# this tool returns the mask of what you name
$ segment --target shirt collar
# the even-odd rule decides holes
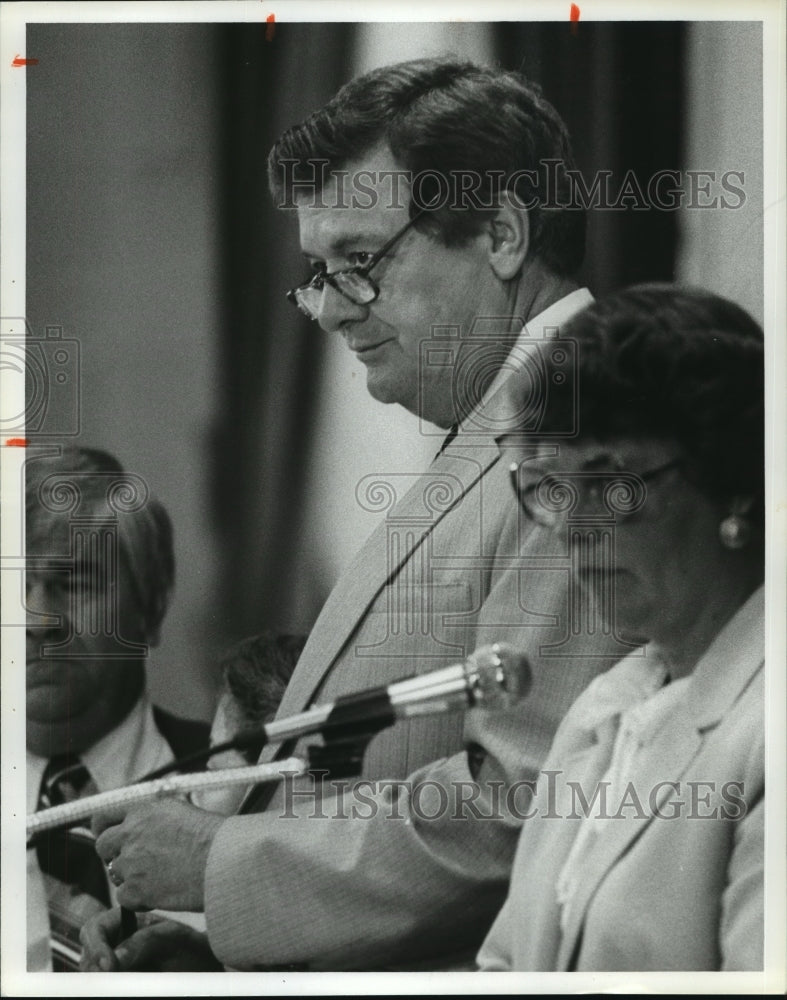
[[[170,747],[156,726],[149,697],[146,691],[118,726],[78,756],[86,766],[100,793],[132,783],[147,773],[172,761],[173,757]],[[27,751],[27,813],[35,811],[42,776],[47,764],[47,759]]]
[[[578,699],[569,714],[572,729],[577,727],[585,731],[595,732],[608,720],[647,700],[663,687],[667,676],[667,668],[653,643],[633,651],[606,672],[595,679]]]
[[[668,671],[656,644],[652,643],[633,651],[591,683],[569,712],[571,727],[593,732],[615,715],[634,710],[632,717],[648,723],[651,712],[658,705],[686,698],[689,716],[700,729],[717,721],[763,662],[764,595],[762,586],[742,606],[719,632],[690,675],[664,687]],[[645,705],[658,692],[658,699],[651,704]]]
[[[482,435],[488,440],[490,432],[496,439],[519,428],[521,414],[521,393],[516,392],[517,374],[532,369],[532,356],[538,345],[550,339],[558,338],[563,325],[595,300],[587,288],[580,288],[563,297],[524,324],[514,345],[478,404],[467,416],[460,426],[461,435]],[[574,360],[569,357],[568,364]]]
[[[129,784],[172,759],[172,754],[168,744],[155,725],[150,698],[145,692],[129,714],[118,726],[83,753],[81,758],[90,772],[100,791]]]
[[[520,369],[524,350],[535,341],[542,341],[548,337],[560,337],[560,327],[578,313],[594,302],[593,296],[587,288],[579,288],[555,302],[525,323],[504,365],[497,374],[484,397],[482,403],[491,398],[500,388],[508,378],[512,369]]]

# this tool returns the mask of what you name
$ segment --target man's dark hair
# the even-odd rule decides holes
[[[531,251],[559,275],[573,275],[583,261],[585,237],[585,211],[568,204],[566,169],[575,169],[568,133],[557,112],[521,74],[448,58],[418,59],[382,67],[348,82],[326,105],[281,135],[268,158],[269,185],[276,202],[290,201],[292,183],[316,181],[315,191],[319,191],[320,171],[316,168],[319,160],[328,171],[338,170],[380,143],[387,143],[399,164],[413,177],[427,171],[449,180],[461,174],[480,177],[480,188],[460,201],[466,208],[441,207],[427,213],[416,225],[449,246],[461,245],[480,232],[484,220],[504,186],[512,188],[520,204],[529,206]],[[417,205],[411,199],[410,214],[439,195],[439,184],[424,174]]]
[[[561,336],[576,342],[579,435],[604,439],[614,435],[659,437],[676,441],[688,457],[685,474],[710,496],[725,501],[735,496],[754,496],[753,520],[764,518],[764,346],[762,329],[748,313],[734,303],[702,290],[665,284],[635,286],[597,301],[561,328]],[[565,411],[567,397],[555,394],[547,399],[541,422],[542,430],[565,427],[570,416]]]

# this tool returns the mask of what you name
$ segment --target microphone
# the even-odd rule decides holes
[[[350,738],[355,734],[375,732],[393,724],[396,720],[477,707],[492,710],[503,709],[526,696],[533,681],[528,658],[507,644],[497,643],[478,649],[463,662],[342,697],[337,700],[238,734],[229,740],[178,760],[146,775],[145,780],[154,780],[184,766],[197,764],[225,750],[253,748],[258,754],[266,744],[298,739],[319,732],[325,740]]]
[[[276,721],[175,762],[148,774],[133,785],[77,800],[27,816],[27,832],[30,837],[55,826],[72,825],[97,811],[122,803],[175,794],[200,788],[276,781],[283,767],[303,774],[307,765],[298,758],[271,764],[189,774],[162,780],[166,774],[198,759],[204,759],[225,749],[282,741],[316,733],[322,734],[325,740],[351,738],[356,734],[369,735],[392,724],[395,720],[476,707],[492,710],[504,709],[525,697],[530,689],[532,677],[528,658],[508,645],[496,644],[479,649],[463,662],[338,699],[296,715]]]
[[[146,783],[151,796],[179,791],[177,782],[157,787],[151,783],[188,763],[203,761],[222,750],[264,745],[320,732],[325,741],[349,739],[356,735],[366,739],[400,719],[475,707],[500,710],[525,697],[533,681],[528,658],[508,645],[497,643],[477,650],[461,663],[347,696],[290,717],[272,722],[257,730],[240,734],[231,740],[174,762],[146,775],[139,785],[117,791],[113,794],[144,796]],[[62,806],[28,817],[28,836],[47,827],[70,824],[94,811],[98,804],[87,799],[67,804],[68,815],[61,815]],[[137,930],[137,918],[133,911],[121,906],[121,941]],[[280,765],[262,765],[268,780],[273,780],[266,772],[280,769]],[[249,781],[251,769],[245,769],[244,779]],[[304,770],[301,761],[295,759],[299,771]],[[234,783],[239,774],[230,776],[229,781]],[[262,775],[255,774],[251,780],[260,780]]]
[[[232,742],[236,748],[250,744],[278,742],[320,732],[323,736],[350,735],[356,729],[366,730],[385,727],[400,719],[476,707],[498,711],[525,697],[531,686],[532,676],[528,658],[508,645],[496,643],[479,649],[462,662],[421,675],[417,675],[383,686],[340,697],[336,701],[317,706],[299,714],[271,722],[258,731],[242,734]]]

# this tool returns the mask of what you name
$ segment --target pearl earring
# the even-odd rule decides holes
[[[719,529],[720,540],[724,547],[731,550],[738,550],[743,548],[748,544],[751,534],[751,528],[748,522],[738,514],[730,514],[721,523]]]

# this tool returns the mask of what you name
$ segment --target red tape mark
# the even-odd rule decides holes
[[[570,7],[570,20],[573,22],[578,22],[580,18],[580,9],[577,4],[572,3]]]
[[[275,14],[272,13],[266,17],[267,26],[265,36],[266,42],[269,42],[273,40],[275,32]]]
[[[12,67],[22,67],[30,65],[38,65],[39,60],[33,58],[29,59],[27,58],[23,58],[18,55],[16,55],[12,62]]]
[[[9,438],[6,442],[6,446],[13,447],[27,447],[28,441],[24,438]]]

